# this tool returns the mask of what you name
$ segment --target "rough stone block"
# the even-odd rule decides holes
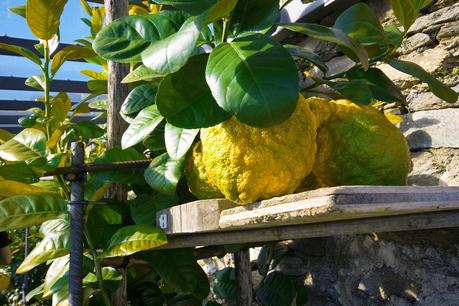
[[[424,33],[416,33],[416,34],[404,40],[399,50],[400,54],[407,54],[421,47],[428,45],[432,43],[430,36]]]
[[[459,107],[459,101],[452,103],[448,103],[434,95],[432,92],[422,92],[412,91],[407,97],[407,101],[409,105],[410,110],[414,112],[427,110],[444,109],[444,108]],[[457,92],[459,92],[459,84],[452,88]]]
[[[400,129],[404,133],[409,145],[412,150],[417,150],[429,148],[449,147],[450,148],[459,148],[459,131],[458,127],[459,117],[459,109],[454,109],[450,108],[448,109],[415,112],[403,116],[404,120],[400,125]]]
[[[448,23],[442,26],[439,31],[436,37],[439,40],[447,39],[451,37],[455,37],[455,36],[459,35],[459,21],[455,21],[455,22]]]
[[[440,24],[459,19],[459,3],[455,4],[438,10],[430,14],[419,17],[411,27],[408,32],[408,34],[411,34],[419,32],[426,32],[424,31],[433,25]]]
[[[411,157],[413,164],[413,168],[408,178],[408,184],[416,186],[459,186],[459,149],[449,148],[440,148],[436,149],[429,149],[411,153]]]

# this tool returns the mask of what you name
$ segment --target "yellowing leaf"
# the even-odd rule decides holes
[[[31,185],[15,181],[9,180],[1,180],[0,183],[0,199],[2,199],[17,195],[25,195],[49,193],[47,190]]]
[[[44,40],[48,40],[52,38],[58,32],[60,23],[60,18],[67,0],[27,0],[26,11],[26,17],[27,23],[30,29],[35,36],[39,38]]]
[[[403,118],[400,116],[390,113],[386,113],[384,114],[389,121],[393,124],[395,125],[400,123],[403,122]]]
[[[129,15],[147,15],[149,12],[145,9],[144,8],[137,5],[129,5]]]

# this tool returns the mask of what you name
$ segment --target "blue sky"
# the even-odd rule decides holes
[[[89,34],[89,28],[79,19],[87,16],[82,7],[79,0],[69,0],[64,10],[61,20],[60,32],[61,34],[61,42],[66,43],[71,43],[76,39],[83,38]],[[0,0],[0,35],[6,35],[12,37],[16,37],[34,39],[33,35],[30,31],[24,18],[10,12],[7,8],[23,4],[27,1],[25,0]],[[9,75],[24,77],[39,73],[39,70],[30,62],[19,57],[5,56],[0,56],[0,76],[11,76]],[[79,62],[69,62],[64,64],[58,73],[55,79],[87,80],[87,78],[78,72],[83,69],[88,69],[101,70],[96,66]],[[36,97],[37,93],[32,93],[22,92],[22,93],[0,90],[0,94],[2,94],[2,99],[28,99]]]

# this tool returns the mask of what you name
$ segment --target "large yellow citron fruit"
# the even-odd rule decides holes
[[[228,199],[239,204],[245,204],[294,192],[304,178],[311,172],[316,151],[316,121],[305,99],[300,95],[296,109],[289,119],[277,125],[267,128],[256,128],[241,123],[234,117],[213,127],[201,130],[202,154],[207,179],[214,186]]]
[[[223,198],[224,197],[218,189],[213,184],[209,182],[202,157],[202,146],[200,141],[193,146],[193,148],[188,153],[186,158],[185,167],[185,174],[190,192],[199,199]]]
[[[321,182],[328,186],[349,185],[407,185],[407,176],[411,168],[411,162],[407,143],[403,135],[398,128],[391,123],[385,116],[372,107],[355,104],[347,100],[327,100],[313,97],[307,100],[318,122],[319,127],[317,131],[317,152],[313,173]]]

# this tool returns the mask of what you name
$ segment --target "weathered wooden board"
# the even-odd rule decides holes
[[[329,222],[333,221],[370,218],[378,217],[382,218],[395,215],[418,214],[448,210],[459,211],[459,187],[422,187],[400,186],[345,186],[341,187],[324,188],[306,192],[279,197],[243,206],[238,206],[226,200],[221,199],[213,200],[196,201],[161,211],[157,214],[157,224],[169,234],[176,234],[232,231],[241,229],[258,228],[273,228],[288,225]]]
[[[452,211],[428,212],[419,214],[401,215],[337,221],[329,222],[305,224],[289,225],[283,225],[270,228],[239,228],[229,231],[213,231],[207,232],[174,234],[168,235],[168,243],[160,248],[167,249],[228,244],[236,244],[258,242],[280,241],[284,240],[345,235],[362,234],[377,232],[389,232],[415,230],[439,228],[459,227],[459,211],[456,210]]]

